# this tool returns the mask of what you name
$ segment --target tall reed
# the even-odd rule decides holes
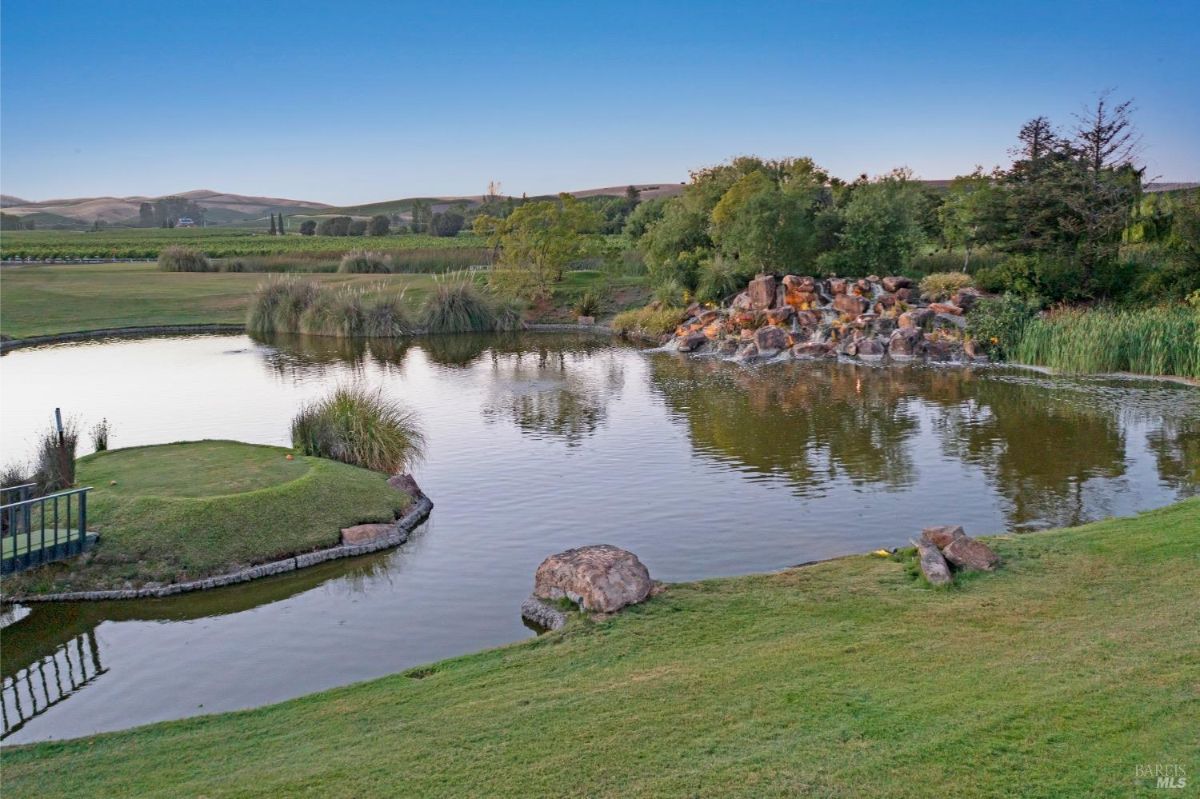
[[[398,294],[384,286],[368,287],[324,287],[313,281],[284,278],[265,282],[259,286],[251,300],[247,318],[247,330],[257,333],[299,333],[321,336],[352,337],[387,337],[404,335],[415,332],[403,304],[403,293]]]
[[[1096,309],[1059,311],[1031,321],[1027,326],[1016,352],[1017,361],[1051,367],[1072,373],[1092,373],[1125,371],[1151,375],[1174,375],[1200,379],[1200,311],[1178,307],[1131,310]]]

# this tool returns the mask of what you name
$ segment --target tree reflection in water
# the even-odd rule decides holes
[[[927,463],[931,454],[920,449],[934,445],[946,459],[965,465],[983,476],[1004,501],[1010,526],[1017,528],[1077,524],[1109,513],[1105,503],[1124,485],[1127,436],[1133,425],[1146,426],[1148,449],[1154,454],[1161,480],[1185,494],[1200,493],[1200,393],[1186,387],[1062,379],[1000,369],[940,368],[924,366],[873,368],[847,363],[778,364],[749,369],[717,360],[659,356],[652,359],[652,382],[674,416],[686,422],[696,450],[734,461],[756,473],[785,477],[799,496],[820,496],[837,477],[891,491],[914,486],[915,464]],[[1087,491],[1090,481],[1104,490]]]
[[[577,446],[605,422],[609,404],[620,395],[624,382],[623,358],[620,352],[605,348],[603,340],[581,340],[578,347],[547,346],[526,339],[521,346],[507,353],[492,349],[490,397],[485,401],[482,412],[487,421],[508,420],[530,436],[557,439],[572,447]]]

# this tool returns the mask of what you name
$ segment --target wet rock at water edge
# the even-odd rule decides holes
[[[533,597],[551,601],[567,598],[587,612],[611,613],[629,605],[642,602],[650,595],[653,585],[647,569],[632,552],[610,545],[594,545],[564,551],[550,556],[540,564],[535,574]]]
[[[890,357],[895,360],[913,359],[920,356],[924,349],[924,337],[920,329],[916,327],[900,327],[891,334],[888,347]]]
[[[874,362],[881,360],[887,351],[886,346],[881,340],[874,338],[864,338],[852,343],[853,351],[850,353],[863,360]]]
[[[788,347],[788,335],[783,329],[773,326],[765,326],[755,331],[755,343],[759,351],[759,355],[765,356],[769,352],[777,353]]]
[[[708,343],[709,339],[704,332],[692,332],[678,340],[677,349],[681,352],[694,352],[702,348]]]
[[[828,344],[822,342],[808,341],[796,344],[792,347],[791,352],[792,356],[799,359],[810,359],[830,357],[833,354],[832,349]]]
[[[521,614],[524,619],[539,627],[549,630],[557,630],[564,626],[567,620],[567,615],[560,609],[543,601],[537,597],[531,595],[521,604]]]

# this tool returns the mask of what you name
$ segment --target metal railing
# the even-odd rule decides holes
[[[87,521],[87,494],[92,487],[77,488],[39,497],[31,497],[32,485],[23,485],[0,489],[0,497],[7,499],[13,496],[21,497],[0,506],[0,574],[7,574],[82,553],[88,544]]]

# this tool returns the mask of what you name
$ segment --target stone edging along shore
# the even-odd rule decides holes
[[[361,544],[343,544],[266,563],[232,572],[203,579],[163,586],[128,589],[84,591],[50,594],[2,597],[4,603],[23,604],[56,602],[95,601],[132,599],[162,598],[189,592],[213,589],[286,573],[328,561],[362,555],[398,546],[406,542],[412,530],[429,516],[434,504],[425,494],[419,493],[410,507],[393,525],[390,533]]]

